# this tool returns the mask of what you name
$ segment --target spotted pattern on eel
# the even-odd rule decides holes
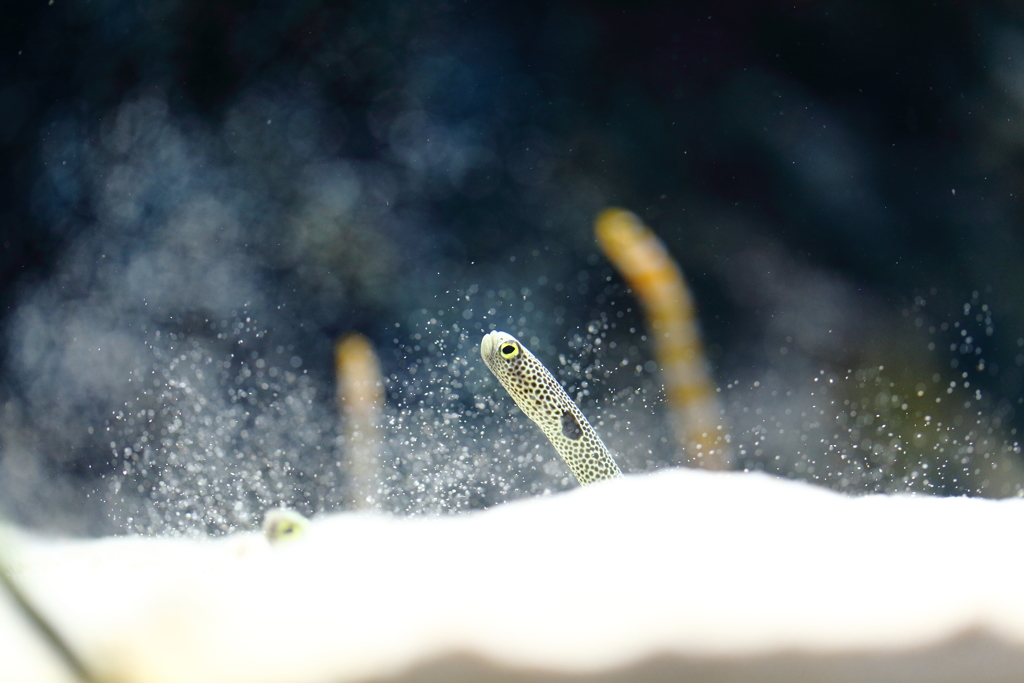
[[[505,332],[493,331],[483,337],[480,348],[484,362],[524,413],[539,426],[580,483],[585,486],[597,481],[621,477],[622,473],[598,435],[576,405],[543,364],[513,336]]]

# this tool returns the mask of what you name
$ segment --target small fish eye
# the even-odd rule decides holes
[[[500,349],[500,353],[504,359],[509,359],[514,358],[518,353],[518,346],[514,344],[510,343],[503,344]]]

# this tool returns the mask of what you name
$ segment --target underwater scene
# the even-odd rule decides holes
[[[1002,498],[1024,495],[1021,442],[1024,353],[1020,152],[1024,147],[1024,17],[1012,4],[758,3],[561,2],[526,5],[388,2],[213,3],[178,0],[159,4],[71,0],[12,9],[0,59],[0,303],[0,515],[26,527],[75,535],[218,535],[259,528],[266,511],[286,506],[305,516],[362,508],[409,516],[458,513],[577,487],[576,476],[480,359],[481,338],[494,329],[512,334],[554,375],[626,475],[680,466],[764,472],[854,495],[897,492]],[[660,252],[640,259],[682,276],[667,305],[595,235],[595,223],[611,206],[626,209]]]

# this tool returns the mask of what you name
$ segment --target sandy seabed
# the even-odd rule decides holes
[[[1024,681],[1023,501],[898,495],[844,496],[804,484],[753,474],[668,470],[454,516],[405,518],[349,513],[317,517],[303,537],[273,547],[256,531],[215,539],[121,537],[93,540],[44,539],[8,528],[9,545],[15,549],[13,575],[93,671],[116,683],[341,683],[351,681],[930,681]],[[0,681],[7,683],[62,683],[75,680],[4,595],[0,595]]]

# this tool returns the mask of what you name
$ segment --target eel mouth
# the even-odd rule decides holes
[[[493,331],[483,336],[480,346],[481,356],[485,362],[488,361],[497,345],[497,339],[500,333],[496,331]]]

